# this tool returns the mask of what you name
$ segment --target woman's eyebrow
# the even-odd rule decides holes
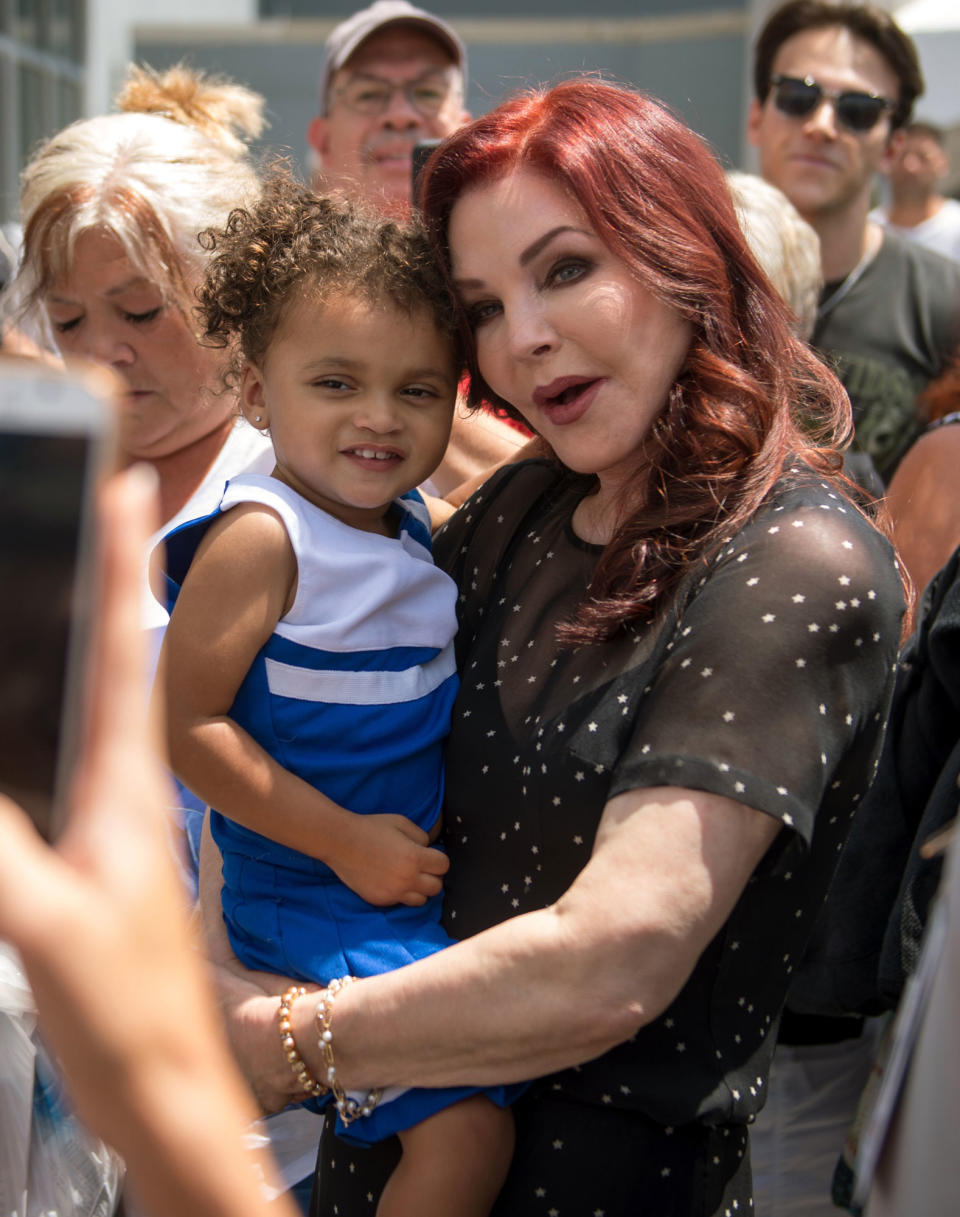
[[[574,232],[586,234],[583,230],[571,225],[561,225],[550,230],[529,245],[519,256],[518,262],[522,266],[526,266],[557,236],[566,232]]]
[[[526,267],[545,248],[559,235],[568,232],[573,232],[587,236],[594,235],[590,232],[572,225],[560,225],[541,235],[521,252],[518,258],[519,266]],[[480,288],[484,286],[484,281],[480,279],[455,278],[454,283],[459,288]]]

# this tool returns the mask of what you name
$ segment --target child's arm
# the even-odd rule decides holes
[[[400,814],[358,815],[343,808],[277,763],[228,713],[238,689],[256,655],[291,604],[296,590],[296,560],[283,523],[271,510],[248,503],[235,508],[209,528],[187,575],[166,633],[157,683],[167,698],[168,743],[173,771],[203,800],[247,828],[327,863],[346,885],[373,904],[419,904],[438,892],[449,861],[440,851],[427,848],[427,834]]]

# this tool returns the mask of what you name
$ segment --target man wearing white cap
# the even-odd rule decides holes
[[[320,82],[318,115],[311,120],[306,137],[318,160],[313,183],[318,192],[338,189],[391,210],[407,208],[410,202],[413,148],[418,141],[448,136],[470,118],[463,105],[466,52],[461,39],[446,22],[402,0],[380,0],[337,25],[327,40]]]
[[[379,0],[338,24],[327,38],[319,88],[319,114],[311,120],[306,136],[316,159],[311,185],[319,194],[336,190],[397,215],[408,211],[411,202],[413,149],[419,141],[444,138],[471,118],[463,105],[467,53],[462,40],[446,22],[404,0]],[[468,416],[458,408],[444,461],[423,488],[441,496],[513,455],[524,442],[526,436],[485,410]]]

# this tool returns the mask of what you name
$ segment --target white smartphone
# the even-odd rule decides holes
[[[48,841],[56,835],[65,785],[72,769],[82,706],[82,683],[92,613],[95,487],[112,454],[112,410],[108,401],[86,383],[35,363],[0,359],[0,790],[24,807]]]

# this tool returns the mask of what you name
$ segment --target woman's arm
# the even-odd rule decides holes
[[[71,1094],[85,1122],[123,1155],[141,1207],[153,1217],[180,1217],[188,1213],[214,1217],[283,1217],[292,1210],[284,1198],[268,1206],[257,1181],[274,1169],[268,1161],[244,1147],[244,1130],[257,1113],[228,1053],[200,958],[192,942],[180,884],[169,851],[166,821],[169,794],[146,711],[147,666],[139,620],[142,554],[154,525],[155,482],[134,471],[116,478],[103,493],[103,568],[101,608],[87,710],[85,743],[73,786],[68,824],[54,850],[42,843],[23,814],[7,800],[0,800],[0,934],[19,949],[36,999],[41,1025],[67,1076]]]
[[[591,860],[564,896],[547,909],[516,917],[411,966],[352,985],[337,996],[332,1026],[339,1079],[351,1089],[388,1084],[431,1086],[502,1083],[532,1078],[597,1057],[661,1014],[682,988],[706,945],[725,922],[751,874],[781,828],[772,817],[722,797],[691,790],[662,788],[628,791],[607,803]],[[311,1022],[315,1003],[305,998],[293,1007],[297,1048],[316,1074],[322,1067]],[[248,1029],[262,1015],[241,1000],[234,1009]],[[260,1027],[261,1051],[267,1051],[265,1029]],[[248,1054],[247,1069],[261,1069]]]
[[[427,847],[427,834],[401,815],[359,816],[341,807],[299,777],[280,766],[229,714],[237,692],[255,657],[291,604],[297,576],[296,561],[285,527],[276,514],[253,503],[236,507],[208,530],[185,580],[165,636],[158,679],[168,706],[168,744],[174,772],[204,801],[247,828],[328,863],[346,885],[373,904],[420,904],[441,890],[441,878],[449,865],[445,854]]]
[[[547,443],[538,435],[525,441],[509,455],[492,466],[468,478],[447,493],[444,500],[447,510],[434,526],[435,531],[455,509],[460,506],[485,483],[492,473],[506,465],[528,460],[548,458],[552,455],[552,451]]]
[[[495,468],[514,457],[515,452],[525,444],[525,436],[508,423],[483,410],[465,411],[458,400],[454,413],[450,439],[442,462],[432,475],[431,480],[443,498],[448,498],[451,491],[467,480],[478,477],[482,480]]]
[[[407,969],[353,984],[334,1001],[333,1037],[343,1083],[358,1089],[383,1083],[426,1085],[501,1083],[536,1076],[598,1056],[660,1015],[680,992],[705,947],[723,926],[753,872],[781,830],[776,801],[789,792],[791,820],[799,839],[810,839],[823,797],[824,753],[838,757],[855,744],[867,745],[883,703],[896,651],[900,599],[889,547],[837,500],[837,511],[806,504],[757,524],[712,570],[709,586],[687,605],[668,669],[650,693],[634,735],[655,758],[707,755],[720,756],[739,777],[759,769],[776,798],[766,811],[738,802],[735,780],[713,794],[674,787],[641,787],[642,773],[676,771],[623,751],[619,770],[634,787],[607,802],[590,861],[564,895],[549,907],[504,922]],[[304,998],[294,1009],[298,1048],[313,1069],[320,1067],[311,1020],[313,1002]],[[718,715],[692,724],[691,708],[708,696]],[[786,758],[769,751],[781,737],[792,740]],[[737,731],[709,725],[723,723],[733,705]],[[778,621],[777,633],[760,629],[768,619]]]
[[[495,471],[506,465],[528,460],[550,457],[552,452],[547,443],[538,436],[524,441],[519,432],[513,432],[523,442],[501,459],[477,472],[449,490],[442,499],[428,494],[423,495],[430,514],[432,532],[436,532],[472,494],[482,486]]]
[[[455,512],[456,507],[452,502],[421,491],[422,496],[429,512],[431,531],[435,533]]]
[[[893,526],[895,543],[919,594],[938,570],[947,562],[960,540],[960,497],[956,489],[957,471],[960,466],[960,424],[947,424],[919,437],[899,464],[888,489],[887,504]]]

